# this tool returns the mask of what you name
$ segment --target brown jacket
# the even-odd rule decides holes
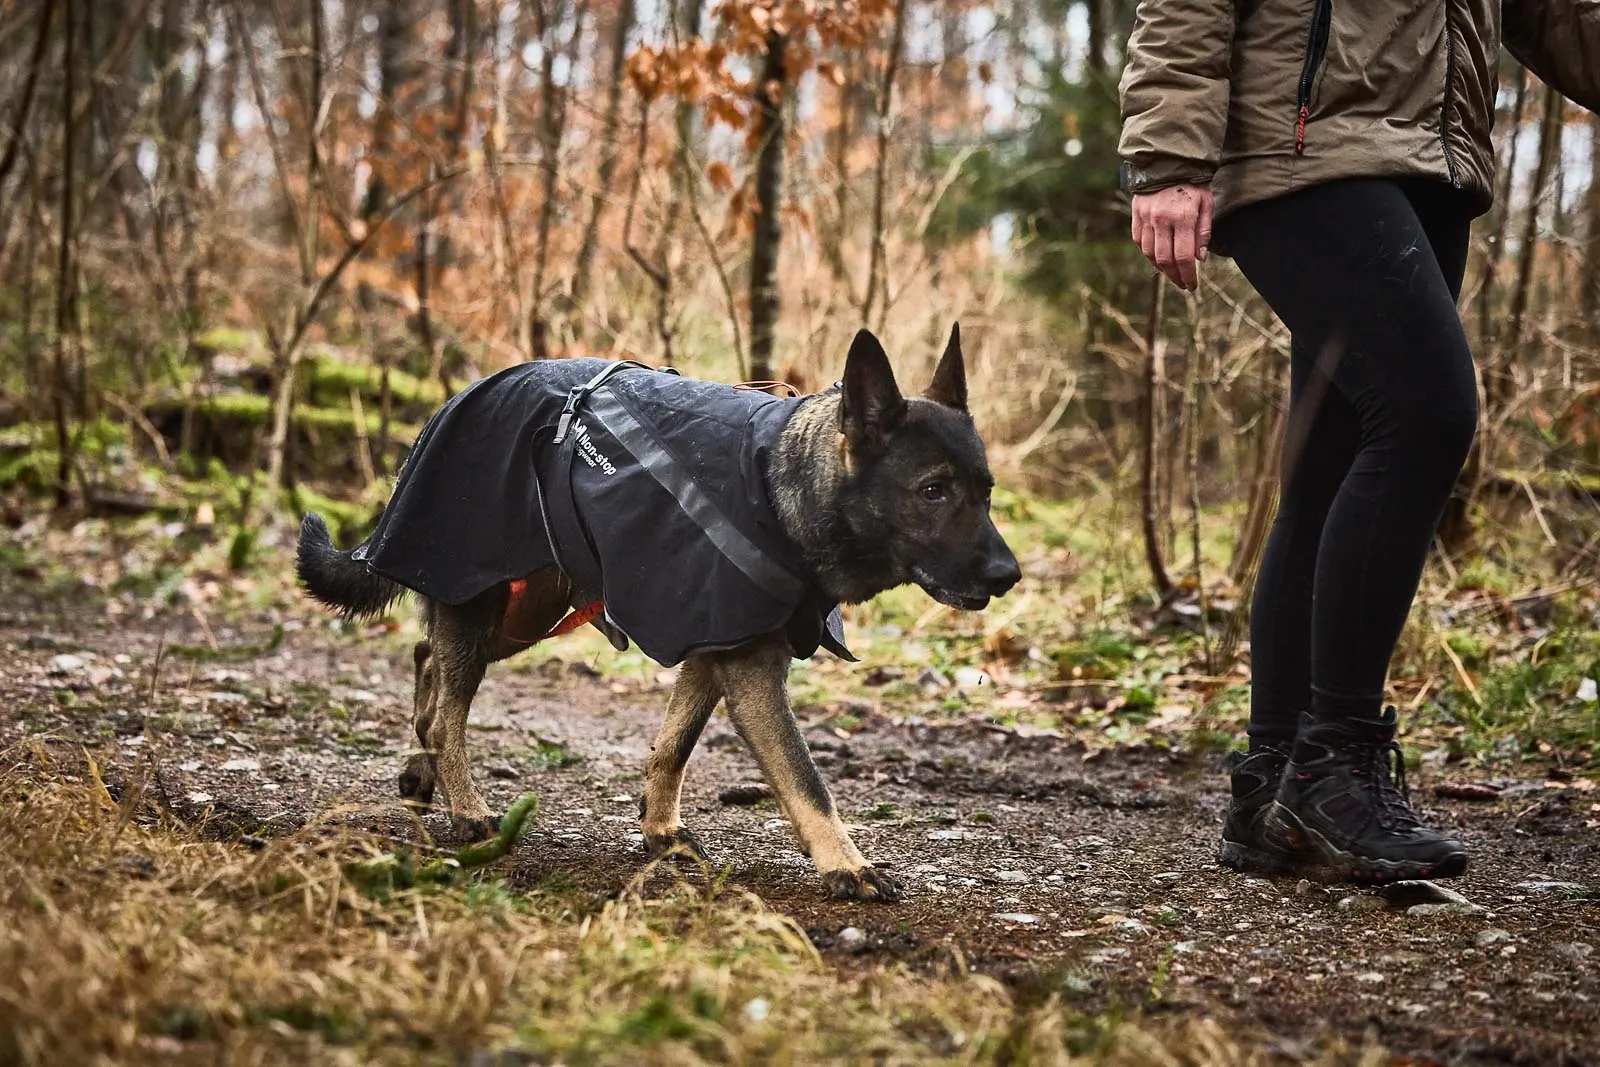
[[[1475,194],[1480,212],[1491,206],[1495,160],[1491,139],[1501,42],[1539,78],[1589,110],[1600,110],[1600,0],[1218,0],[1140,0],[1121,83],[1123,184],[1130,193],[1146,192],[1181,183],[1212,183],[1217,217],[1235,207],[1329,180],[1348,177],[1434,176]]]

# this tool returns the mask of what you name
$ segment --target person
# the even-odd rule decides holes
[[[1139,0],[1120,87],[1122,184],[1131,197],[1133,239],[1161,272],[1186,291],[1197,288],[1198,266],[1212,251],[1231,258],[1291,332],[1290,395],[1279,510],[1264,554],[1252,603],[1249,750],[1235,759],[1219,861],[1236,869],[1278,871],[1318,857],[1350,880],[1459,876],[1468,864],[1463,841],[1425,824],[1408,802],[1394,709],[1384,707],[1384,681],[1439,523],[1477,428],[1477,389],[1472,357],[1456,308],[1468,255],[1470,223],[1491,207],[1495,162],[1491,137],[1502,43],[1541,80],[1588,110],[1600,109],[1600,0],[1254,0]]]

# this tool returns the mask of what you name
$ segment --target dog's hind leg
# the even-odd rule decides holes
[[[429,734],[436,710],[437,684],[437,669],[433,659],[431,643],[426,639],[416,643],[413,650],[414,666],[414,699],[413,728],[422,750],[409,757],[399,778],[399,791],[403,801],[420,808],[431,806],[437,777],[436,755],[429,748]]]
[[[666,717],[656,737],[647,766],[645,788],[640,807],[641,827],[650,856],[664,855],[676,848],[685,848],[704,860],[706,853],[698,838],[681,824],[680,797],[686,764],[704,728],[722,695],[711,663],[704,657],[692,657],[681,666],[668,706]]]
[[[855,847],[835,809],[832,797],[811,757],[792,710],[786,686],[790,653],[783,639],[772,639],[732,652],[714,654],[715,676],[727,700],[730,718],[753,751],[802,845],[820,871],[825,890],[836,899],[898,901],[901,892],[895,881],[869,864]]]
[[[433,709],[428,730],[428,748],[435,756],[438,780],[447,794],[453,828],[458,836],[467,840],[483,840],[498,831],[498,822],[473,782],[466,750],[466,726],[473,698],[484,676],[488,661],[487,650],[499,608],[487,620],[478,617],[477,604],[470,603],[461,607],[439,607],[429,638],[434,676]]]

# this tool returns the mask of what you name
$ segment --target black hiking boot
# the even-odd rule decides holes
[[[1289,756],[1282,748],[1264,746],[1250,754],[1235,752],[1230,755],[1232,799],[1226,818],[1217,855],[1219,864],[1236,871],[1263,874],[1284,873],[1317,856],[1308,846],[1284,852],[1263,837],[1263,823],[1279,788]]]
[[[1379,718],[1317,724],[1306,716],[1296,748],[1305,757],[1289,762],[1276,799],[1263,822],[1263,837],[1279,850],[1311,846],[1343,877],[1352,881],[1378,883],[1401,880],[1460,876],[1468,866],[1465,844],[1449,835],[1423,825],[1410,806],[1403,758],[1395,738],[1396,714],[1390,707]]]

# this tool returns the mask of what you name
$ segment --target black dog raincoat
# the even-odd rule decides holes
[[[848,660],[839,611],[813,584],[771,507],[762,471],[787,422],[802,401],[685,378],[624,361],[574,359],[521,364],[476,381],[444,404],[420,433],[372,536],[353,554],[375,572],[431,599],[453,605],[553,564],[569,575],[577,606],[603,601],[604,614],[592,621],[622,650],[630,638],[649,658],[669,667],[695,652],[729,648],[783,630],[796,658],[810,658],[820,646]]]

